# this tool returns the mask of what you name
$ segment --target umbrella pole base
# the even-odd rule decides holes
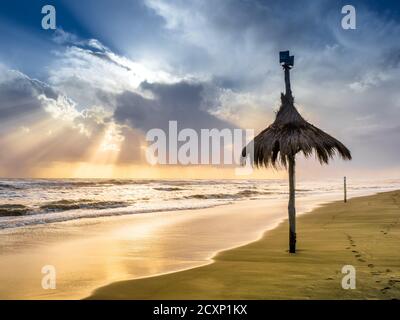
[[[289,253],[296,253],[296,233],[290,231],[289,236]]]

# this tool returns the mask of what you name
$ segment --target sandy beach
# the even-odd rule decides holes
[[[339,201],[327,204],[315,209],[312,213],[301,216],[298,220],[298,249],[296,254],[287,254],[287,234],[288,224],[286,220],[273,230],[266,232],[260,240],[244,246],[222,252],[214,258],[215,262],[209,265],[181,272],[150,278],[118,282],[97,290],[90,298],[95,299],[400,299],[400,261],[398,255],[398,242],[400,238],[400,191],[393,191],[370,196],[354,198],[346,203]],[[354,288],[343,287],[343,279],[348,273],[347,269],[343,272],[344,266],[353,268]]]
[[[265,231],[275,228],[287,215],[287,199],[275,200],[245,200],[232,204],[204,209],[175,211],[86,219],[5,230],[1,231],[0,258],[0,299],[80,299],[88,296],[97,288],[116,281],[146,277],[192,268],[211,263],[214,255],[220,251],[239,246],[259,239]],[[324,202],[340,199],[340,194],[301,197],[298,202],[298,215],[307,212]],[[44,290],[41,285],[42,275],[41,270],[44,265],[53,265],[57,270],[56,290]]]
[[[260,239],[265,231],[273,229],[287,217],[287,199],[245,200],[232,204],[203,209],[162,212],[85,219],[5,230],[1,231],[0,258],[0,299],[79,299],[89,296],[95,289],[117,281],[147,277],[179,271],[211,263],[213,258],[218,252],[239,246]],[[299,197],[298,204],[298,214],[308,212],[320,204],[339,199],[339,194]],[[42,267],[48,265],[56,267],[56,290],[44,290],[41,285]]]

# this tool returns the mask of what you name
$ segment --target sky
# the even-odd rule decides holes
[[[284,90],[283,73],[278,60],[279,50],[290,50],[295,56],[295,65],[291,73],[293,91],[297,108],[306,119],[343,142],[352,151],[353,159],[350,163],[335,159],[329,166],[322,166],[314,159],[299,159],[297,169],[300,178],[351,177],[399,177],[400,139],[400,43],[400,6],[397,1],[360,1],[302,0],[293,2],[250,0],[122,0],[116,1],[94,0],[66,1],[17,0],[0,2],[0,176],[7,177],[221,178],[236,178],[231,167],[151,165],[145,160],[146,133],[153,128],[167,129],[169,120],[177,121],[179,129],[192,128],[197,132],[202,129],[254,129],[256,134],[271,123],[279,106],[280,92]],[[48,3],[56,8],[56,30],[43,30],[41,9]],[[342,6],[352,4],[356,10],[356,30],[342,29]],[[255,172],[251,177],[278,178],[286,176],[285,171],[269,169]]]

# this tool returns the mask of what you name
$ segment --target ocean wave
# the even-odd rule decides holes
[[[160,182],[157,180],[152,180],[148,179],[144,180],[116,179],[104,179],[76,180],[72,179],[58,180],[52,180],[34,179],[30,180],[24,179],[19,180],[3,180],[6,182],[0,182],[0,189],[21,189],[44,188],[71,188],[88,187],[122,185],[143,185]]]
[[[265,191],[260,191],[252,189],[246,189],[241,191],[240,191],[236,193],[236,196],[239,197],[245,197],[260,196],[265,195],[278,194],[277,192]]]
[[[186,190],[186,189],[178,187],[157,187],[153,188],[154,190],[161,191],[177,191]]]
[[[156,180],[138,180],[120,179],[122,180],[116,179],[105,179],[107,180],[103,180],[75,181],[66,181],[65,180],[64,185],[76,187],[84,187],[97,186],[118,185],[144,185],[148,184],[155,183],[158,181]]]
[[[6,189],[17,190],[21,188],[17,186],[12,184],[0,183],[0,189]]]
[[[272,194],[271,192],[267,191],[259,191],[251,189],[246,189],[240,191],[236,193],[228,193],[206,194],[196,194],[183,197],[186,199],[234,199],[245,198],[255,196],[268,195]]]
[[[51,212],[31,215],[11,217],[6,220],[0,220],[0,230],[36,225],[68,221],[87,218],[97,218],[117,216],[136,214],[140,214],[172,211],[181,210],[187,210],[208,208],[230,203],[229,201],[218,202],[216,201],[208,201],[210,202],[198,201],[200,202],[180,203],[175,202],[171,203],[162,203],[164,204],[155,206],[150,204],[149,205],[137,207],[134,205],[122,208],[115,208],[107,210],[80,210],[82,209],[68,211],[68,215],[64,212]]]
[[[20,204],[3,204],[1,205],[0,206],[0,217],[4,217],[19,216],[27,214],[30,210],[28,207]]]
[[[127,202],[121,201],[100,201],[88,199],[81,199],[79,200],[62,200],[54,201],[43,204],[39,206],[40,209],[48,211],[64,211],[78,209],[108,209],[113,208],[124,207],[132,204]]]
[[[196,194],[183,197],[185,199],[233,199],[235,195],[231,194],[225,194],[219,193],[221,194]]]
[[[142,180],[124,179],[0,179],[0,229],[26,225],[37,224],[100,216],[107,216],[162,211],[190,209],[219,205],[249,199],[276,199],[288,196],[288,188],[286,180],[267,181],[239,180],[158,180],[148,179]],[[337,192],[342,193],[343,184],[342,180],[336,180],[332,182],[309,182],[299,183],[296,191],[301,198],[310,195]],[[399,188],[400,182],[396,180],[389,183],[376,181],[357,183],[351,180],[348,185],[349,196],[359,190],[385,190]]]

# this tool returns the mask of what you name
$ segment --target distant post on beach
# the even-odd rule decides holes
[[[346,176],[344,176],[344,201],[346,204],[347,200],[347,187],[346,180]]]

